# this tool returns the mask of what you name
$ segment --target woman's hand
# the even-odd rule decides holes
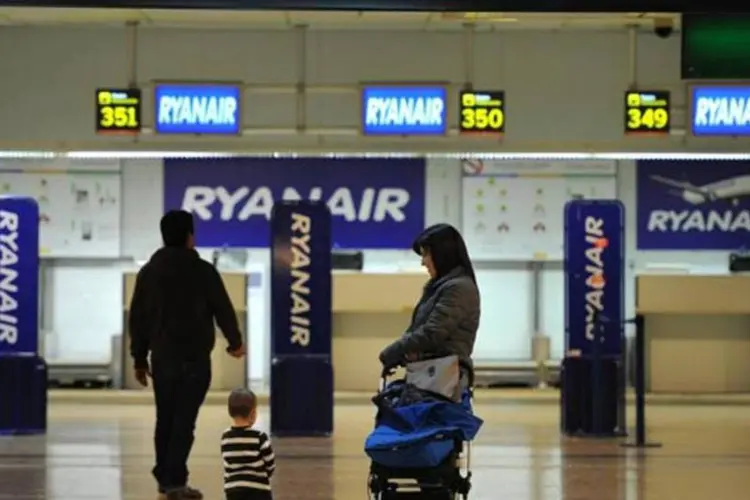
[[[391,367],[398,366],[402,361],[403,355],[402,357],[400,346],[397,341],[385,347],[379,354],[379,359],[381,363],[384,367]]]

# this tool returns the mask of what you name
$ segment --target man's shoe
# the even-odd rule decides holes
[[[201,500],[204,498],[202,492],[189,486],[184,487],[166,492],[160,488],[158,500]]]
[[[172,490],[166,493],[165,496],[165,500],[184,500],[185,498],[183,495],[183,491],[184,490],[181,489],[177,490]]]
[[[182,491],[182,498],[186,500],[202,500],[204,497],[201,491],[198,490],[187,485]]]

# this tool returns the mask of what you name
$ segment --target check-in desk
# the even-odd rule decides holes
[[[333,271],[333,312],[332,325],[334,385],[336,391],[377,391],[382,369],[378,359],[379,352],[388,344],[402,335],[410,323],[412,311],[420,297],[428,277],[423,273],[398,273],[388,274]]]
[[[216,328],[216,343],[211,355],[212,369],[212,379],[210,390],[229,390],[247,385],[247,358],[235,359],[228,355],[226,351],[227,343],[222,333]],[[122,388],[127,389],[137,389],[141,387],[135,379],[132,359],[130,355],[130,334],[128,326],[129,309],[135,283],[136,273],[124,273],[123,280],[124,318],[123,333],[123,381]],[[221,276],[237,316],[240,329],[243,335],[243,342],[248,338],[245,330],[247,326],[247,275],[243,273],[222,272]]]
[[[641,275],[636,278],[636,310],[645,317],[646,365],[647,389],[655,393],[725,393],[750,392],[750,276],[736,275],[687,275]]]

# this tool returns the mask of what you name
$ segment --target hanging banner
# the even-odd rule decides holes
[[[641,250],[739,250],[750,249],[750,161],[685,160],[644,160],[637,162],[636,200],[637,218],[637,248]]]
[[[32,198],[16,196],[0,196],[0,354],[19,354],[36,355],[38,351],[39,249],[39,208],[36,201]]]
[[[696,136],[722,136],[726,137],[750,135],[750,85],[692,85],[690,89],[690,119],[692,134]]]
[[[362,135],[393,136],[435,136],[444,135],[448,132],[447,113],[447,92],[445,86],[433,85],[378,85],[363,87],[361,97],[362,114],[361,123]]]
[[[282,202],[274,205],[271,222],[271,233],[272,241],[271,252],[272,352],[274,357],[293,355],[321,355],[330,356],[332,347],[331,334],[332,295],[331,288],[331,214],[323,202]]]
[[[267,248],[269,244],[269,221],[274,203],[283,200],[318,200],[326,203],[332,215],[332,238],[334,247],[344,249],[410,249],[414,239],[425,227],[425,159],[342,158],[223,158],[219,159],[167,159],[164,163],[164,196],[165,210],[181,208],[194,213],[196,223],[196,246],[203,247]]]
[[[575,200],[565,204],[565,237],[564,241],[566,341],[566,356],[618,356],[622,353],[624,309],[625,244],[624,237],[624,207],[619,200]]]
[[[239,135],[242,131],[242,110],[241,106],[242,88],[237,84],[189,83],[165,83],[154,85],[154,131],[159,134],[222,135]]]

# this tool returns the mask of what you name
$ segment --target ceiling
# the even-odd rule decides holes
[[[641,13],[599,14],[521,13],[419,13],[300,11],[161,10],[40,8],[1,7],[0,12],[0,25],[22,26],[35,25],[121,25],[128,22],[137,22],[143,27],[173,27],[241,29],[251,28],[274,29],[286,29],[298,25],[307,25],[313,29],[403,29],[454,30],[461,29],[466,23],[473,24],[479,31],[518,29],[565,30],[603,30],[624,29],[632,26],[644,30],[652,30],[654,22],[667,23],[679,27],[680,18],[679,14]]]

